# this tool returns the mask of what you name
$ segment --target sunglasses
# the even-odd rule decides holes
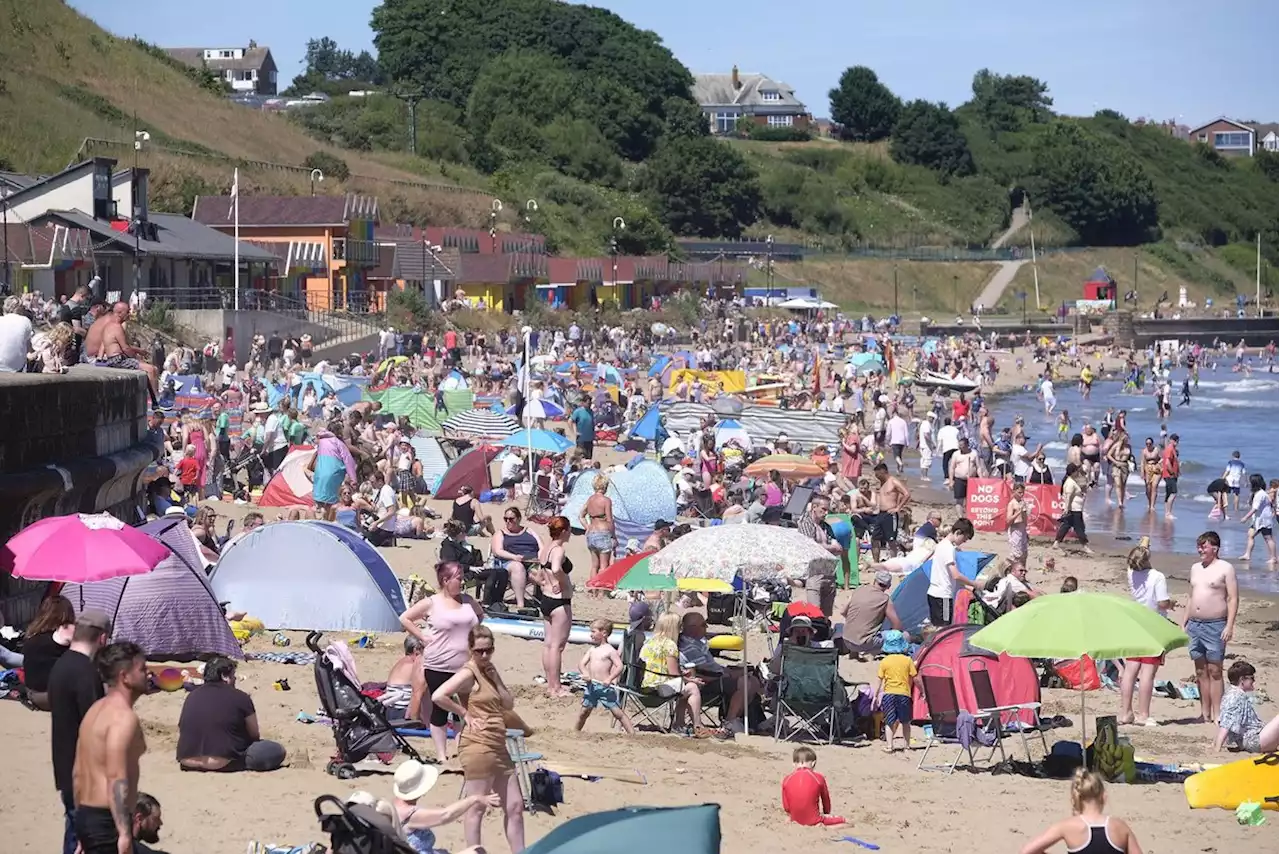
[[[519,522],[519,518],[514,516],[504,516],[504,521],[509,522]]]
[[[472,650],[473,654],[478,655],[492,655],[494,651],[494,647],[486,647],[482,648],[475,648]]]

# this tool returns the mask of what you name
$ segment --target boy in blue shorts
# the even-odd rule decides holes
[[[588,717],[597,706],[601,706],[610,712],[627,733],[634,733],[634,727],[621,709],[616,684],[622,672],[623,666],[619,653],[607,640],[614,626],[608,619],[596,619],[590,625],[592,646],[584,655],[580,663],[580,670],[584,678],[588,680],[583,696],[582,707],[575,725],[575,730],[582,730]]]
[[[885,753],[895,753],[895,729],[899,730],[905,744],[904,749],[910,749],[911,740],[912,700],[911,696],[912,682],[917,676],[917,669],[912,659],[906,654],[909,648],[908,638],[902,631],[887,630],[883,632],[882,650],[885,654],[877,669],[878,683],[873,704],[878,705],[884,715]]]

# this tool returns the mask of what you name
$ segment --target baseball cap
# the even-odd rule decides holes
[[[82,611],[78,616],[75,623],[77,628],[93,628],[109,634],[112,630],[112,622],[110,617],[105,612],[98,609],[89,608]]]
[[[664,519],[660,518],[654,522],[654,529],[657,530],[669,529],[671,527],[672,523]]]
[[[812,621],[810,617],[803,615],[797,615],[790,620],[788,631],[798,628],[812,628]]]
[[[647,628],[650,624],[652,620],[652,608],[647,602],[641,601],[637,601],[632,603],[629,609],[629,626],[632,631],[643,627]]]
[[[889,587],[892,583],[892,577],[890,573],[884,570],[880,570],[875,573],[874,580],[876,584],[883,587]]]

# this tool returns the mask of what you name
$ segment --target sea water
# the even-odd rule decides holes
[[[1164,519],[1164,485],[1158,490],[1156,511],[1150,514],[1138,464],[1129,480],[1125,511],[1106,504],[1102,482],[1088,494],[1085,512],[1088,532],[1133,538],[1150,536],[1153,550],[1188,555],[1188,568],[1194,560],[1196,538],[1207,529],[1217,531],[1222,540],[1222,556],[1236,564],[1241,585],[1264,592],[1280,593],[1276,572],[1266,569],[1267,549],[1262,539],[1256,539],[1249,568],[1236,559],[1245,547],[1247,526],[1238,521],[1249,509],[1247,474],[1243,481],[1238,512],[1228,505],[1228,521],[1207,519],[1214,502],[1205,490],[1211,480],[1221,477],[1233,451],[1239,451],[1249,473],[1260,473],[1267,481],[1280,476],[1280,375],[1260,371],[1233,373],[1228,362],[1215,369],[1202,370],[1198,390],[1193,386],[1190,405],[1180,406],[1180,389],[1187,370],[1174,370],[1171,380],[1173,411],[1165,423],[1169,434],[1178,434],[1182,472],[1172,520]],[[1100,427],[1107,408],[1125,409],[1136,461],[1147,436],[1160,442],[1161,423],[1157,417],[1154,386],[1149,382],[1144,393],[1124,392],[1119,382],[1096,382],[1088,401],[1079,393],[1078,384],[1065,379],[1056,383],[1057,411],[1069,410],[1072,434],[1079,432],[1086,420]],[[1056,484],[1061,482],[1069,436],[1059,437],[1056,413],[1048,416],[1033,390],[1004,395],[993,404],[997,428],[1009,425],[1017,414],[1025,415],[1029,450],[1042,443]],[[1035,378],[1027,372],[1028,384]]]

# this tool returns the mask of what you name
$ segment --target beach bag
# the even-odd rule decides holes
[[[1087,654],[1081,658],[1056,663],[1054,670],[1068,688],[1075,690],[1098,690],[1101,686],[1101,681],[1096,664]]]
[[[560,775],[544,768],[539,768],[530,773],[530,800],[532,804],[552,809],[556,806],[564,802],[564,794],[563,785]]]

